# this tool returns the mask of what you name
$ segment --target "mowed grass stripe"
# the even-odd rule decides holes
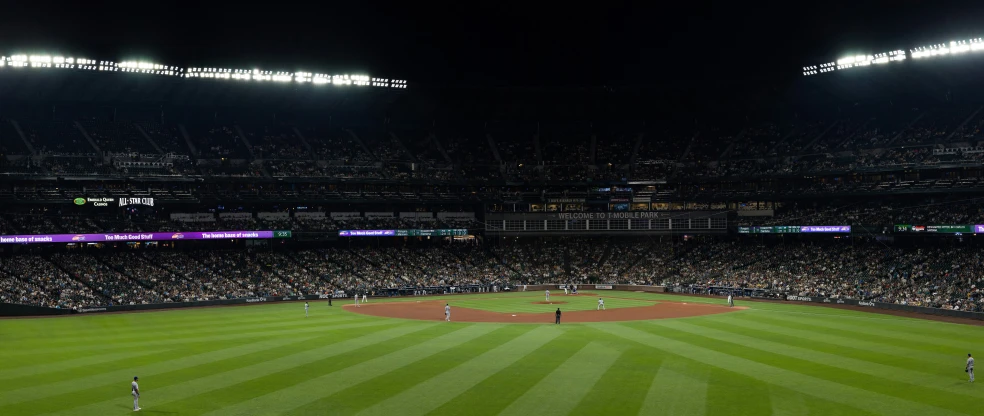
[[[283,330],[294,328],[309,328],[317,324],[324,324],[326,328],[342,324],[362,322],[370,322],[370,319],[347,315],[343,318],[328,320],[319,320],[313,317],[305,319],[302,312],[300,316],[282,316],[270,322],[259,324],[244,323],[237,321],[227,321],[213,322],[207,327],[168,331],[151,326],[147,327],[142,325],[135,329],[128,327],[120,327],[113,331],[114,342],[120,343],[139,342],[147,339],[160,332],[165,332],[169,334],[168,339],[175,341],[183,339],[196,340],[204,331],[213,336],[218,336],[226,334],[238,334],[261,333],[268,329]],[[104,341],[109,331],[105,331],[99,336],[75,337],[65,337],[59,336],[55,341],[41,343],[46,350],[52,350],[66,346],[95,344]]]
[[[12,390],[0,397],[0,414],[3,414],[3,406],[30,401],[37,400],[103,385],[118,383],[126,383],[131,380],[134,375],[145,376],[158,374],[177,369],[197,366],[211,362],[261,351],[274,349],[297,342],[302,342],[308,338],[292,337],[288,339],[279,338],[222,349],[200,354],[122,370],[108,368],[106,372],[85,377],[58,381],[39,386]]]
[[[854,325],[870,325],[876,322],[878,327],[886,329],[906,331],[914,329],[931,336],[949,338],[957,337],[977,342],[984,341],[984,327],[978,326],[936,321],[936,320],[897,316],[879,313],[873,308],[871,312],[840,309],[821,306],[780,304],[775,307],[762,307],[757,305],[753,309],[757,311],[766,311],[779,312],[784,314],[801,316],[805,319],[828,319],[835,316],[840,321]]]
[[[797,392],[818,397],[830,401],[864,409],[877,409],[876,413],[888,416],[899,416],[903,415],[922,416],[929,414],[944,416],[958,415],[962,413],[878,393],[862,390],[854,387],[806,375],[790,370],[719,352],[699,345],[691,344],[619,324],[592,324],[598,330],[699,362],[733,371],[762,382],[782,385]]]
[[[554,339],[498,372],[488,377],[453,399],[428,414],[428,416],[456,416],[461,414],[463,409],[468,409],[469,416],[496,416],[516,399],[524,394],[556,368],[561,365],[591,341],[588,337],[578,336],[576,331],[565,331],[564,334]],[[488,394],[492,390],[496,394]]]
[[[771,416],[795,416],[810,415],[810,410],[803,395],[783,389],[777,386],[771,385],[769,391],[769,401],[771,405]]]
[[[661,335],[694,345],[704,345],[707,349],[768,365],[780,365],[801,374],[878,394],[895,397],[899,399],[907,400],[918,398],[920,402],[941,409],[947,409],[957,412],[966,411],[959,403],[973,399],[973,398],[942,390],[928,391],[921,386],[903,383],[887,378],[873,376],[850,369],[833,367],[819,360],[793,358],[758,349],[753,345],[744,345],[730,341],[714,339],[703,335],[690,333],[664,327],[654,329]],[[648,331],[653,328],[639,328]]]
[[[887,348],[900,347],[913,352],[910,353],[923,355],[936,354],[939,359],[947,360],[962,351],[964,355],[969,351],[932,343],[925,337],[916,336],[914,329],[912,338],[919,338],[919,341],[912,341],[895,337],[888,337],[876,334],[869,330],[871,325],[856,326],[850,329],[834,328],[818,325],[811,322],[806,322],[787,319],[780,319],[779,314],[748,314],[745,319],[749,322],[754,322],[784,328],[788,328],[796,330],[806,330],[821,334],[860,341],[864,341],[879,345],[883,345]]]
[[[768,314],[766,318],[794,323],[804,326],[824,328],[832,330],[851,332],[860,332],[867,335],[881,337],[892,342],[903,342],[915,347],[928,348],[935,350],[944,347],[951,351],[963,351],[973,347],[980,342],[971,340],[960,340],[950,337],[928,337],[927,334],[918,329],[919,325],[915,324],[916,320],[904,326],[870,325],[860,324],[841,319],[834,319],[812,315],[780,314]],[[935,342],[928,342],[928,338],[933,338]],[[937,323],[937,325],[949,325],[946,323]]]
[[[169,403],[246,382],[253,379],[280,372],[289,371],[294,368],[360,349],[370,345],[394,341],[399,338],[434,326],[435,324],[425,325],[406,325],[387,330],[370,333],[366,335],[320,347],[274,358],[251,365],[243,366],[232,370],[216,373],[203,373],[208,375],[164,387],[158,387],[147,391],[149,401],[159,408],[164,408]],[[120,401],[116,398],[72,409],[57,411],[58,415],[83,415],[106,414],[114,409]]]
[[[770,414],[771,408],[769,389],[769,382],[754,379],[743,374],[719,367],[710,367],[709,372],[706,399],[706,415],[763,415]]]
[[[428,328],[387,342],[377,343],[302,366],[245,381],[231,386],[198,395],[170,404],[167,408],[180,409],[197,414],[203,414],[239,404],[276,390],[286,391],[292,386],[372,360],[378,357],[385,356],[443,335],[451,331],[453,325],[441,325],[431,321]]]
[[[492,375],[514,363],[559,336],[563,330],[550,326],[539,326],[509,341],[450,370],[375,405],[359,413],[361,415],[389,415],[416,416],[423,415],[441,406]]]
[[[553,415],[567,415],[576,407],[578,403],[593,387],[619,357],[621,352],[598,343],[589,343],[532,388],[500,413],[504,416]]]
[[[647,348],[635,347],[625,348],[624,344],[616,344],[604,338],[604,334],[598,333],[597,339],[604,339],[605,344],[613,348],[624,350],[618,358],[598,380],[590,391],[579,397],[566,396],[562,399],[577,403],[570,416],[594,416],[602,414],[632,415],[638,413],[647,395],[646,386],[650,385],[653,379],[653,374],[660,366],[665,355],[661,354],[654,354],[653,350]]]
[[[884,365],[868,361],[855,359],[810,348],[810,343],[799,345],[769,341],[762,338],[743,335],[737,332],[714,329],[705,325],[697,326],[684,321],[660,320],[651,322],[657,326],[676,330],[728,343],[733,343],[758,350],[801,360],[819,362],[827,366],[889,380],[894,383],[905,383],[927,389],[947,390],[946,386],[952,383],[954,377],[946,377]],[[984,389],[975,396],[984,397]]]
[[[712,323],[731,327],[736,330],[743,329],[751,330],[755,334],[762,334],[772,338],[792,338],[791,342],[800,341],[816,346],[821,345],[828,345],[841,351],[848,349],[865,351],[882,356],[882,362],[887,364],[898,363],[904,364],[909,363],[916,357],[923,362],[937,364],[937,367],[945,367],[953,363],[954,357],[950,355],[928,352],[891,344],[879,343],[842,336],[809,329],[799,329],[804,327],[782,326],[762,323],[742,318],[737,318],[725,315],[720,315],[709,319],[703,319],[695,323],[701,325]]]
[[[130,342],[124,343],[104,342],[88,345],[41,350],[37,349],[24,351],[15,355],[9,355],[10,358],[42,360],[45,355],[60,355],[68,353],[91,351],[122,350],[129,350],[141,348],[151,348],[155,349],[166,346],[177,346],[190,343],[206,343],[232,341],[234,340],[246,342],[253,340],[261,340],[273,337],[318,335],[328,331],[337,331],[397,325],[401,321],[382,319],[372,319],[355,323],[327,326],[317,326],[305,328],[295,328],[283,330],[276,330],[203,336],[192,338],[174,340],[148,333],[148,341]],[[28,356],[38,356],[36,358]]]
[[[705,415],[708,371],[690,367],[679,359],[665,358],[652,380],[644,401],[638,413],[640,416],[647,415]]]
[[[0,373],[0,380],[14,380],[2,384],[16,384],[20,383],[16,379],[27,377],[35,377],[58,372],[63,373],[70,370],[82,367],[97,365],[102,365],[113,362],[133,359],[138,357],[155,356],[165,350],[139,350],[141,351],[122,352],[94,355],[72,359],[38,364],[29,364],[13,369],[5,370]],[[58,378],[64,378],[64,374],[60,374]]]
[[[275,391],[206,413],[209,416],[255,415],[280,414],[305,406],[367,381],[383,376],[407,366],[432,357],[445,351],[487,335],[501,329],[501,325],[469,325],[464,327],[442,326],[453,331],[448,333],[396,351],[327,373]],[[332,413],[337,413],[336,409],[332,409]]]
[[[506,340],[516,338],[527,331],[503,328],[444,350],[437,355],[399,367],[387,373],[359,383],[351,383],[343,390],[331,395],[323,395],[320,388],[316,391],[323,397],[302,407],[298,407],[284,414],[291,415],[302,415],[317,414],[325,409],[331,409],[332,414],[355,414],[394,395],[407,390],[439,374],[446,372],[476,356],[483,354],[501,344]]]
[[[230,316],[221,315],[217,316],[210,310],[196,310],[194,314],[181,320],[160,319],[160,315],[170,315],[165,311],[114,315],[94,315],[82,317],[75,316],[55,319],[68,321],[73,324],[68,327],[48,322],[53,319],[35,320],[34,324],[42,324],[43,330],[34,331],[18,328],[18,342],[46,342],[63,339],[72,340],[92,337],[94,332],[114,332],[122,328],[132,332],[143,332],[149,329],[159,332],[200,332],[205,329],[212,329],[220,322],[224,327],[251,327],[279,322],[283,322],[286,316],[303,317],[303,305],[300,309],[292,310],[290,314],[286,311],[280,311],[269,309],[263,315]],[[326,322],[336,322],[357,318],[337,311],[315,311],[312,305],[311,319],[316,319]]]

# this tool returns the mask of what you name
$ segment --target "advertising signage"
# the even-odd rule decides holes
[[[432,236],[463,236],[468,234],[468,229],[403,229],[399,230],[339,230],[339,237],[381,237],[392,236],[401,237]]]
[[[105,197],[101,197],[85,198],[80,197],[72,199],[73,204],[80,206],[106,207],[115,206],[122,207],[136,205],[154,206],[154,198],[123,197],[119,198]]]
[[[984,233],[984,225],[924,225],[898,224],[894,226],[895,233],[947,233],[951,234],[960,233]]]
[[[291,238],[292,232],[288,230],[279,230],[277,231],[221,231],[199,232],[177,232],[119,233],[81,234],[52,234],[30,235],[8,235],[0,236],[0,244],[29,244],[52,243],[85,243],[118,242],[198,240],[239,239],[258,239]]]
[[[851,233],[851,226],[847,225],[814,225],[812,226],[769,226],[747,227],[738,227],[738,234],[778,234],[801,233]]]

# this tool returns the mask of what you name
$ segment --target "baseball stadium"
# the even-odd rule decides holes
[[[294,415],[718,415],[979,416],[984,391],[974,378],[974,359],[984,353],[984,180],[984,41],[978,28],[822,43],[818,34],[832,34],[821,13],[785,30],[808,51],[755,60],[735,45],[775,34],[741,29],[730,15],[771,22],[769,15],[742,11],[703,22],[696,3],[682,20],[657,29],[666,42],[645,46],[643,12],[609,11],[620,24],[595,28],[596,16],[545,24],[489,12],[462,29],[437,14],[334,10],[337,27],[325,27],[318,12],[278,23],[275,14],[264,15],[264,31],[213,37],[196,18],[233,33],[247,21],[197,9],[172,40],[145,19],[120,24],[133,33],[122,40],[80,30],[98,24],[82,19],[44,28],[79,35],[38,47],[53,37],[18,37],[28,26],[0,24],[0,39],[27,39],[25,47],[0,42],[0,416],[94,416],[135,414],[215,416]],[[834,29],[882,25],[885,36],[899,34],[889,22],[866,20],[859,17]],[[701,44],[720,41],[721,55],[677,43],[684,32]],[[386,43],[367,36],[341,37],[368,31],[387,35]]]

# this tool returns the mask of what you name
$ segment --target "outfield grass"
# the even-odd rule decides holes
[[[302,303],[0,321],[0,415],[108,415],[132,413],[129,384],[133,376],[140,376],[142,412],[170,415],[530,415],[951,415],[980,415],[984,386],[968,384],[963,368],[966,354],[984,345],[984,328],[811,306],[738,302],[749,309],[732,313],[679,319],[617,323],[522,325],[414,321],[363,316],[313,301],[311,317],[305,319]],[[445,297],[452,305],[508,312],[535,312],[542,295],[527,293]],[[621,292],[604,293],[607,307],[639,306],[664,300],[723,303],[723,300]],[[597,298],[584,296],[574,300],[558,295],[566,310],[593,309]]]

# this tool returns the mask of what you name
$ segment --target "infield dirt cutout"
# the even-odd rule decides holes
[[[747,309],[744,307],[728,307],[724,305],[665,301],[661,301],[652,305],[638,307],[614,308],[606,310],[566,311],[562,308],[562,323],[603,322],[643,320],[690,317],[724,313]],[[347,311],[373,316],[408,319],[438,321],[444,321],[444,307],[447,300],[428,300],[413,302],[389,302],[355,305],[349,304],[342,306]],[[521,323],[554,323],[555,312],[533,313],[504,313],[451,306],[451,321],[456,322]],[[542,304],[547,302],[532,302],[536,304]]]

